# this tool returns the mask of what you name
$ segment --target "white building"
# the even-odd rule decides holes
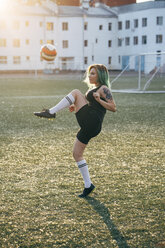
[[[120,70],[128,65],[127,69],[138,70],[139,58],[135,55],[147,53],[156,53],[159,55],[152,57],[143,55],[141,58],[141,69],[147,73],[153,69],[156,63],[164,65],[165,62],[161,60],[159,53],[165,51],[165,1],[148,2],[121,6],[110,8],[103,4],[99,4],[94,7],[89,7],[88,0],[85,0],[82,6],[58,6],[48,1],[43,1],[42,5],[31,6],[23,5],[12,5],[0,13],[0,71],[27,70],[42,70],[46,68],[69,70],[84,70],[89,64],[96,63],[104,63],[109,69]],[[48,42],[56,45],[58,54],[55,62],[51,64],[40,60],[40,49],[41,45]],[[151,63],[152,60],[156,60],[156,62]],[[150,63],[146,62],[149,58]]]

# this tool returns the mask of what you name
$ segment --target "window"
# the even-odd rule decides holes
[[[0,39],[0,47],[6,47],[6,39],[2,39],[4,38]]]
[[[0,56],[0,64],[7,64],[7,56]]]
[[[110,65],[112,61],[112,57],[110,55],[108,58],[108,64]]]
[[[13,56],[13,64],[20,64],[21,62],[21,57],[19,56]]]
[[[88,28],[88,23],[86,21],[84,24],[84,30],[87,30]]]
[[[63,40],[62,43],[63,48],[68,48],[68,40]]]
[[[135,36],[133,38],[133,43],[134,45],[138,45],[138,38],[139,37]]]
[[[122,30],[122,22],[120,22],[122,21],[118,22],[118,30]]]
[[[108,30],[111,31],[112,29],[112,23],[108,23]]]
[[[26,27],[30,26],[29,25],[29,21],[26,21],[25,24]]]
[[[108,40],[108,47],[112,47],[112,40]]]
[[[48,31],[52,31],[54,27],[53,23],[52,22],[48,22],[46,25]]]
[[[84,40],[84,47],[87,47],[88,45],[88,40]]]
[[[138,28],[138,19],[134,19],[134,28]]]
[[[13,42],[13,47],[20,47],[20,40],[18,39],[14,39]]]
[[[68,29],[68,22],[63,22],[62,25],[62,29],[63,31],[67,31]]]
[[[99,25],[99,30],[103,30],[103,25]]]
[[[142,44],[147,44],[147,36],[145,35],[143,36],[142,37]]]
[[[126,20],[125,25],[125,29],[130,29],[130,21],[128,20]]]
[[[162,43],[163,41],[163,36],[161,35],[156,35],[156,43]]]
[[[122,45],[122,39],[120,38],[118,38],[118,46],[121,47]]]
[[[147,25],[147,18],[142,18],[142,27],[146,27]]]
[[[131,38],[127,37],[125,39],[125,45],[128,46],[130,45],[130,39]]]
[[[88,57],[84,57],[84,64],[88,64]]]
[[[54,40],[47,40],[47,43],[50,44],[54,45]]]
[[[30,42],[29,39],[26,39],[26,45],[29,45]]]
[[[156,19],[156,24],[159,25],[163,25],[163,17],[162,16],[158,16]]]
[[[6,22],[2,20],[0,22],[0,29],[6,29]]]
[[[13,24],[13,28],[14,30],[18,30],[20,26],[20,25],[19,21],[14,21]]]

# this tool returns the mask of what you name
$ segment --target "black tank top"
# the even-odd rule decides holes
[[[106,111],[106,110],[100,103],[96,101],[93,95],[93,93],[97,91],[101,86],[98,87],[93,89],[86,92],[86,96],[85,94],[87,101],[88,99],[89,105],[89,106],[96,110],[100,112],[104,115],[105,115]],[[101,99],[105,101],[105,99],[101,98]]]

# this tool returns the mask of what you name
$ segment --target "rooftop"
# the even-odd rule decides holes
[[[124,5],[116,7],[109,7],[105,5],[100,3],[96,5],[96,7],[83,8],[82,6],[57,6],[57,5],[53,3],[49,4],[46,3],[42,5],[28,6],[27,5],[15,4],[10,5],[4,13],[0,11],[0,16],[5,15],[5,13],[7,13],[13,15],[31,15],[54,16],[59,15],[57,16],[66,17],[76,17],[81,16],[79,17],[85,16],[103,18],[116,17],[120,14],[124,13],[135,12],[144,10],[165,8],[165,1],[147,1],[149,2],[138,3],[126,5]]]
[[[165,8],[165,1],[147,1],[145,2],[132,4],[119,6],[117,7],[113,7],[112,10],[114,10],[119,14],[131,12],[141,11],[144,10],[159,8]]]

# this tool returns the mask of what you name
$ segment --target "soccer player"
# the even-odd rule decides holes
[[[78,196],[82,198],[85,197],[91,193],[95,187],[92,183],[90,177],[86,161],[83,156],[84,151],[90,139],[96,136],[100,133],[102,127],[102,123],[107,109],[108,110],[114,112],[116,111],[116,106],[111,93],[110,89],[110,85],[109,74],[107,69],[104,65],[100,64],[94,64],[89,66],[86,72],[85,82],[87,82],[89,86],[89,89],[85,95],[85,96],[77,89],[75,89],[66,96],[55,106],[49,109],[44,110],[41,112],[36,112],[33,114],[39,117],[50,118],[56,118],[56,113],[65,108],[69,107],[70,112],[75,111],[75,113],[80,129],[77,134],[73,150],[73,156],[76,162],[84,181],[85,187],[83,192]],[[91,86],[93,86],[91,90]]]

